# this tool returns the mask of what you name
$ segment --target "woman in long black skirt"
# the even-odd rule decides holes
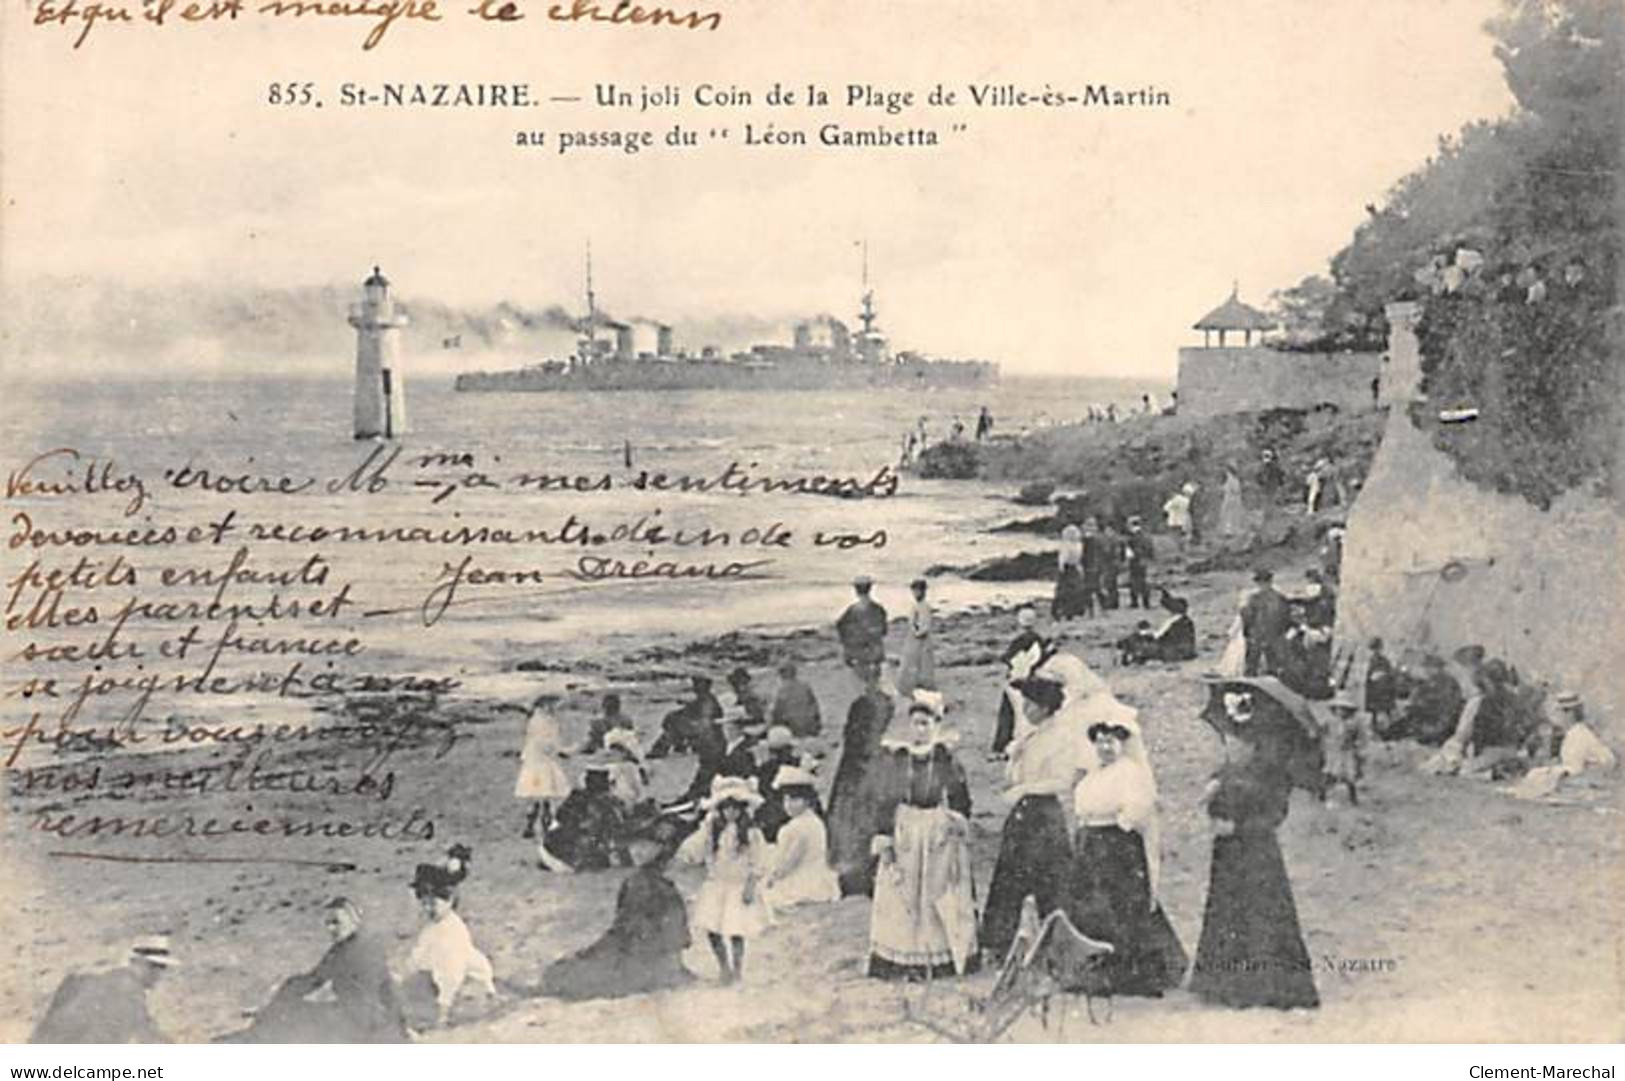
[[[1157,997],[1181,982],[1188,959],[1158,900],[1160,841],[1155,784],[1136,719],[1124,718],[1090,724],[1087,733],[1101,764],[1078,784],[1073,797],[1078,830],[1066,908],[1073,923],[1085,935],[1115,947],[1104,963],[1107,982],[1112,994]]]
[[[980,946],[995,964],[1003,961],[1016,934],[1025,897],[1034,897],[1041,917],[1056,908],[1063,899],[1068,868],[1071,861],[1070,826],[1063,800],[1068,799],[1079,777],[1092,761],[1082,731],[1063,708],[1064,690],[1059,682],[1035,676],[1013,682],[1007,692],[1026,719],[1009,746],[1007,799],[1015,805],[1006,819],[980,931]]]
[[[1244,735],[1226,738],[1228,761],[1209,787],[1206,804],[1214,826],[1210,884],[1190,990],[1208,1001],[1232,1007],[1314,1008],[1320,1004],[1276,832],[1287,813],[1291,782],[1273,760],[1259,755]]]

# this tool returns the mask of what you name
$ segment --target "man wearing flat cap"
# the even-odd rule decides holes
[[[1273,572],[1261,567],[1253,576],[1257,586],[1242,608],[1241,615],[1245,645],[1244,675],[1249,677],[1276,674],[1279,667],[1285,634],[1291,623],[1289,602],[1273,585]]]
[[[884,662],[888,616],[884,608],[871,598],[873,580],[864,574],[854,579],[853,586],[856,597],[838,619],[836,629],[842,646],[845,663],[856,672],[861,672],[865,666],[881,666]]]
[[[176,965],[167,936],[154,935],[135,940],[125,965],[104,971],[69,974],[61,982],[29,1039],[32,1044],[113,1044],[170,1042],[157,1027],[149,1011],[147,996],[167,970]]]

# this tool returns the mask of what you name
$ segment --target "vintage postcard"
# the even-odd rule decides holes
[[[0,1038],[9,1043],[1615,1042],[1623,1035],[1620,632],[1620,175],[1625,13],[1609,0],[1007,0],[9,0],[0,29],[0,473],[4,478],[1,886],[10,954],[0,976]]]

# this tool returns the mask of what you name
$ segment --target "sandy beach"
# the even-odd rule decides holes
[[[775,660],[793,656],[822,703],[826,732],[810,749],[828,786],[846,708],[856,692],[828,627],[693,640],[671,637],[566,643],[548,655],[494,657],[485,684],[513,688],[502,696],[353,698],[322,703],[335,720],[414,710],[431,722],[390,755],[400,792],[372,807],[357,795],[261,793],[248,798],[257,812],[407,817],[415,809],[433,822],[433,839],[305,839],[256,844],[252,852],[309,864],[150,864],[114,875],[102,860],[50,858],[53,849],[133,855],[139,844],[65,843],[31,828],[36,812],[72,812],[75,794],[48,800],[8,792],[9,937],[22,945],[0,992],[1,1039],[22,1040],[62,973],[115,959],[136,929],[170,928],[186,964],[153,995],[155,1018],[176,1040],[203,1041],[237,1028],[284,975],[311,967],[325,948],[317,907],[335,893],[356,898],[400,961],[418,927],[408,883],[414,863],[435,859],[455,840],[471,844],[476,855],[459,907],[502,980],[533,985],[545,964],[592,941],[609,922],[622,870],[564,876],[538,871],[512,788],[523,716],[499,707],[545,686],[566,688],[565,736],[578,742],[602,689],[619,689],[646,745],[694,672],[720,677],[742,663],[771,694]],[[1617,903],[1625,845],[1618,783],[1551,804],[1516,802],[1485,781],[1424,777],[1413,768],[1420,749],[1404,743],[1374,749],[1359,807],[1321,805],[1299,792],[1280,835],[1323,1005],[1318,1011],[1230,1011],[1207,1006],[1180,990],[1160,1001],[1118,1000],[1109,1023],[1091,1024],[1079,999],[1054,1016],[1048,1029],[1028,1016],[1006,1038],[1087,1041],[1599,1041],[1622,1036],[1618,948],[1625,922]],[[700,980],[685,991],[578,1004],[464,994],[450,1027],[424,1036],[431,1041],[900,1041],[942,1039],[905,1012],[950,1018],[990,987],[990,975],[908,989],[865,978],[869,901],[860,897],[790,913],[750,947],[742,986],[722,988],[703,939],[684,959]],[[1211,843],[1197,795],[1221,756],[1219,740],[1197,716],[1204,694],[1197,678],[1219,653],[1245,575],[1229,570],[1194,576],[1167,562],[1160,583],[1190,598],[1203,656],[1189,663],[1118,669],[1109,643],[1132,628],[1137,613],[1126,608],[1063,626],[1062,637],[1139,710],[1163,797],[1165,909],[1189,950],[1200,933]],[[1000,796],[1002,765],[987,758],[1002,673],[997,654],[1015,629],[1012,610],[975,608],[939,620],[938,671],[971,780],[976,881],[984,893],[1008,806]],[[362,765],[375,749],[341,743],[278,753],[278,762],[335,778]],[[127,812],[158,813],[184,797],[189,814],[243,814],[244,794],[176,795],[145,787]],[[687,785],[694,763],[685,757],[654,762],[654,793],[669,798]],[[164,755],[166,768],[221,760],[218,745]],[[672,876],[690,898],[700,873],[681,867]],[[222,854],[231,846],[186,842],[171,850]],[[1012,586],[1013,594],[1048,598],[1045,585]],[[831,620],[846,599],[831,596]]]

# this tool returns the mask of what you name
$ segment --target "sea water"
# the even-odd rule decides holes
[[[730,466],[757,477],[872,477],[899,461],[903,438],[923,417],[932,442],[944,439],[957,418],[970,439],[983,404],[994,414],[996,436],[1081,419],[1092,403],[1137,409],[1143,391],[1163,400],[1166,386],[1105,380],[1005,380],[996,386],[928,391],[589,393],[456,393],[444,377],[408,381],[409,432],[395,444],[351,440],[348,380],[212,376],[200,379],[46,382],[18,386],[0,421],[9,474],[40,452],[63,447],[144,479],[148,496],[134,516],[126,492],[66,497],[15,495],[7,499],[8,540],[26,513],[42,528],[108,528],[217,521],[225,514],[302,526],[557,529],[572,517],[589,532],[634,522],[728,534],[731,544],[643,548],[632,542],[589,551],[565,545],[251,544],[255,568],[288,569],[320,551],[335,581],[351,581],[350,609],[373,670],[496,676],[520,660],[577,657],[662,636],[827,625],[851,599],[850,580],[860,572],[876,579],[875,597],[896,616],[909,610],[908,582],[931,566],[966,564],[1040,545],[1028,537],[987,533],[994,524],[1031,513],[1009,503],[1010,486],[904,477],[889,498],[842,499],[802,494],[632,491],[624,482],[642,472],[710,477]],[[8,547],[8,582],[33,558],[60,563],[121,552],[141,573],[143,596],[207,599],[214,589],[155,586],[165,567],[225,568],[236,548],[223,544],[84,549]],[[698,566],[750,563],[738,578],[590,580],[578,559],[587,554]],[[292,493],[245,494],[169,487],[163,472],[189,466],[220,476],[315,478],[319,482]],[[940,611],[1024,599],[1043,591],[1038,584],[976,584],[949,575],[932,579],[932,601]],[[333,494],[327,484],[397,450],[383,491]],[[441,609],[425,603],[469,556],[472,566],[513,576],[503,584],[460,585]],[[510,479],[518,475],[614,479],[609,491],[515,490]],[[266,587],[232,587],[225,599],[264,602]],[[465,483],[475,473],[493,478],[499,489]],[[300,633],[281,623],[265,633]],[[69,475],[59,464],[42,475]]]

